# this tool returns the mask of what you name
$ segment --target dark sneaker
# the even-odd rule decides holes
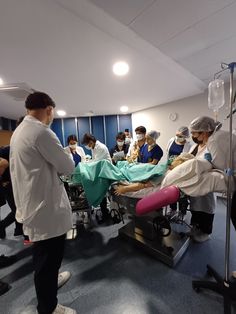
[[[1,281],[0,279],[0,295],[2,295],[7,292],[10,288],[9,284],[6,283]]]
[[[5,239],[6,238],[6,234],[5,227],[1,226],[0,227],[0,239]]]
[[[1,255],[0,258],[0,268],[7,267],[11,265],[16,262],[16,257],[15,255],[9,256]]]

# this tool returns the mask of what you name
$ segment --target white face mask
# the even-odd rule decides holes
[[[125,144],[130,144],[131,143],[131,139],[128,137],[126,137],[125,140]]]
[[[78,144],[71,144],[68,146],[72,149],[76,149],[77,145]]]
[[[85,148],[89,150],[93,149],[87,145],[85,145]]]
[[[117,141],[117,145],[122,147],[124,145],[124,141]]]
[[[185,141],[185,138],[183,137],[175,136],[176,141],[180,142],[180,143]]]
[[[136,137],[138,141],[143,139],[144,137],[144,135],[142,134],[136,134]]]

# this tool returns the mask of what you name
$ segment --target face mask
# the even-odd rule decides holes
[[[136,137],[138,141],[143,139],[144,137],[144,135],[142,134],[136,134]]]
[[[117,141],[117,145],[122,147],[124,145],[124,141],[120,142],[121,141]]]
[[[93,149],[90,147],[91,146],[85,145],[85,148],[89,150]]]
[[[199,138],[193,137],[192,136],[192,140],[197,144],[201,144],[204,142],[200,140],[197,139]]]
[[[128,137],[126,137],[125,140],[125,144],[130,144],[131,142],[130,138]]]
[[[72,149],[76,149],[77,145],[78,144],[71,144],[68,146]]]
[[[186,140],[184,139],[186,138],[177,136],[175,137],[176,141],[180,142],[184,142]]]

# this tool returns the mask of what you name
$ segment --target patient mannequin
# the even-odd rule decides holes
[[[116,194],[114,195],[119,195],[124,194],[130,192],[135,192],[145,188],[153,187],[154,186],[154,182],[150,180],[143,182],[132,183],[127,185],[121,183],[114,187],[115,189],[114,193]],[[168,167],[167,173],[179,165],[190,159],[193,159],[194,157],[195,156],[189,153],[182,153],[174,159]]]

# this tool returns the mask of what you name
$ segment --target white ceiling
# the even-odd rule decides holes
[[[58,109],[65,109],[69,116],[81,116],[93,111],[95,115],[102,114],[118,114],[120,105],[127,105],[131,112],[158,105],[200,93],[204,90],[215,72],[220,69],[220,62],[235,62],[236,50],[236,21],[234,14],[236,7],[236,0],[91,0],[0,0],[0,75],[6,83],[24,82],[35,89],[47,92],[55,99]],[[17,118],[24,113],[24,104],[0,93],[0,116]],[[115,77],[111,71],[112,65],[117,60],[127,61],[130,66],[130,73],[125,77]]]

